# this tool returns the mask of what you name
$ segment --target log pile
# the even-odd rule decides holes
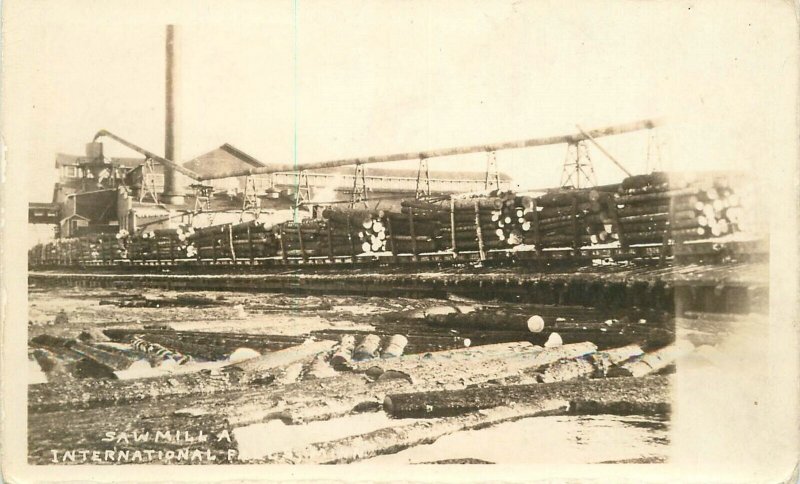
[[[401,212],[387,212],[386,217],[389,234],[388,248],[395,254],[415,254],[433,252],[443,249],[443,246],[436,244],[445,224],[440,218],[440,214],[443,213],[443,207],[439,204],[416,200],[402,200],[401,205]]]
[[[438,239],[438,246],[442,250],[450,250],[454,252],[462,252],[485,251],[506,247],[505,234],[502,228],[505,224],[501,211],[505,199],[498,196],[489,196],[477,198],[453,199],[443,203],[445,209],[439,212],[439,219],[443,226]]]
[[[246,259],[275,256],[277,252],[276,247],[277,244],[273,228],[260,220],[256,219],[251,221],[230,225],[231,238],[237,258]]]
[[[320,255],[325,255],[331,257],[337,256],[378,253],[386,251],[386,223],[383,211],[351,210],[330,208],[323,211],[323,217],[326,223],[325,232],[322,237],[322,243],[320,247]]]
[[[615,199],[620,229],[624,244],[663,243],[665,239],[691,240],[723,236],[737,231],[742,212],[739,197],[734,191],[727,176],[717,175],[672,174],[661,172],[645,175],[632,176],[624,180]]]
[[[724,236],[748,228],[740,198],[733,188],[728,174],[675,174],[655,172],[626,178],[622,183],[582,189],[553,189],[537,197],[521,195],[512,191],[492,192],[486,195],[438,200],[402,200],[400,212],[330,208],[323,211],[323,219],[286,222],[269,227],[259,220],[197,228],[187,227],[147,229],[131,235],[122,229],[115,238],[110,234],[91,235],[73,239],[62,239],[32,248],[29,252],[31,262],[60,265],[96,263],[171,261],[188,259],[225,260],[268,258],[329,258],[367,254],[388,258],[387,250],[394,255],[445,252],[486,252],[512,249],[520,245],[531,246],[537,250],[567,248],[574,250],[617,242],[623,246],[654,243],[667,245]]]
[[[619,185],[608,185],[584,189],[563,189],[555,190],[535,198],[536,209],[526,213],[524,217],[531,225],[524,238],[524,243],[541,249],[563,247],[579,248],[583,246],[613,242],[617,237],[612,221],[613,192]]]
[[[411,253],[415,254],[440,251],[465,252],[484,251],[492,249],[502,249],[521,242],[520,220],[517,212],[522,213],[522,208],[514,206],[517,199],[512,192],[503,192],[480,197],[464,198],[453,198],[436,201],[406,200],[401,202],[401,214],[393,213],[388,215],[392,228],[390,239],[395,253]]]
[[[313,256],[326,255],[325,244],[326,227],[324,222],[317,220],[305,220],[298,222],[286,222],[275,225],[272,229],[273,236],[278,245],[278,253],[283,257],[296,257],[307,258]]]

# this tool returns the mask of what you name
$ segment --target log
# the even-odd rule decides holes
[[[544,247],[571,247],[576,241],[581,245],[588,245],[592,243],[590,236],[586,235],[580,235],[576,237],[569,235],[540,235],[540,244]],[[536,244],[536,240],[534,236],[530,235],[526,235],[523,239],[523,243],[531,245]]]
[[[304,344],[237,363],[221,364],[215,369],[204,368],[199,366],[181,367],[181,372],[131,380],[117,380],[104,382],[90,381],[77,381],[71,385],[43,383],[29,386],[29,413],[58,411],[64,408],[91,408],[113,406],[172,396],[206,395],[255,388],[247,384],[268,384],[285,374],[287,368],[298,363],[310,363],[315,356],[326,351],[333,345],[334,341],[323,341]]]
[[[269,351],[275,351],[302,344],[307,338],[300,336],[277,335],[263,334],[234,334],[223,332],[185,331],[146,329],[148,330],[111,328],[103,332],[115,341],[130,342],[134,336],[139,335],[147,337],[151,335],[163,335],[183,341],[194,342],[199,345],[208,346],[219,346],[219,351],[230,355],[234,350],[244,347],[254,349],[260,352]]]
[[[668,377],[657,376],[641,378],[619,378],[576,380],[561,382],[503,386],[497,385],[486,385],[458,390],[389,394],[384,400],[383,407],[387,414],[396,418],[440,417],[458,415],[483,409],[531,403],[552,399],[562,399],[571,402],[582,402],[584,409],[589,407],[588,402],[594,402],[598,408],[612,409],[614,403],[626,402],[629,409],[638,407],[644,412],[656,412],[668,410],[671,402]]]
[[[569,189],[567,190],[556,190],[550,193],[537,197],[537,205],[541,207],[554,207],[571,205],[575,199],[580,203],[593,201],[590,198],[590,190]]]
[[[475,214],[474,209],[467,211],[468,210],[455,211],[452,215],[448,212],[442,212],[437,215],[437,219],[441,224],[445,224],[449,225],[453,220],[458,225],[465,225],[467,224],[474,225],[475,221]],[[479,210],[479,215],[478,215],[481,225],[491,224],[496,225],[500,218],[499,214],[495,211],[488,212]]]
[[[497,310],[477,310],[472,312],[462,313],[438,314],[428,314],[424,316],[425,321],[431,325],[451,328],[456,327],[488,329],[496,330],[529,331],[529,323],[536,315],[525,314],[513,312]]]
[[[353,364],[351,370],[358,372],[364,372],[377,366],[385,371],[392,369],[399,371],[410,371],[440,362],[448,363],[454,362],[477,361],[484,359],[521,358],[530,360],[543,349],[528,342],[514,342],[493,344],[420,354],[408,354],[392,360],[382,360],[359,362]]]
[[[352,370],[370,375],[374,379],[379,379],[384,375],[401,375],[416,386],[439,388],[462,388],[467,385],[493,379],[513,376],[524,369],[537,366],[535,357],[544,350],[525,341],[481,346],[429,353],[422,355],[409,355],[396,358],[357,363]]]
[[[355,346],[355,337],[349,334],[345,334],[341,338],[338,349],[334,353],[331,358],[331,365],[335,368],[345,366],[351,362]]]
[[[594,365],[596,369],[595,377],[605,377],[609,375],[609,372],[614,372],[617,366],[645,354],[638,344],[632,344],[621,347],[608,349],[603,351],[599,351],[592,356]]]
[[[564,414],[568,409],[568,402],[561,400],[544,400],[533,403],[515,406],[495,408],[456,418],[444,418],[385,428],[364,434],[347,437],[330,441],[310,444],[304,447],[267,455],[259,462],[302,464],[342,464],[389,453],[394,453],[406,448],[435,442],[440,437],[457,432],[487,427],[501,423],[538,416]]]
[[[502,208],[504,202],[500,198],[491,197],[487,198],[453,199],[455,210],[473,211],[476,203],[480,210],[498,210]]]
[[[431,240],[426,241],[417,241],[416,244],[417,253],[424,252],[434,252],[438,250],[436,243]],[[398,253],[412,253],[414,248],[411,243],[398,241],[395,244],[395,248]]]
[[[666,367],[693,350],[694,346],[689,341],[682,341],[641,356],[623,364],[609,372],[609,376],[627,376],[640,377],[654,373]]]
[[[427,223],[440,223],[440,213],[436,211],[421,212],[411,208],[403,207],[400,214],[395,213],[389,214],[393,221],[398,220],[404,220],[408,223],[408,216],[411,211],[413,211],[413,215],[414,221],[423,221]]]
[[[698,190],[695,188],[682,188],[680,189],[636,195],[618,195],[615,199],[615,203],[625,205],[632,204],[636,204],[644,202],[667,201],[673,198],[677,197],[697,194]]]
[[[480,249],[480,245],[478,241],[468,240],[458,240],[457,245],[459,251],[476,251]],[[508,247],[507,242],[502,240],[494,240],[490,239],[488,240],[484,240],[482,245],[484,249],[503,249]],[[450,248],[450,241],[447,239],[437,239],[442,241],[442,247]]]
[[[33,352],[34,358],[41,369],[45,374],[48,382],[63,382],[74,379],[69,369],[66,361],[48,350],[43,348],[36,348]]]
[[[265,224],[265,222],[256,219],[250,221],[233,224],[230,229],[234,234],[246,234],[249,228],[251,234],[262,234],[267,233],[272,231],[272,227]]]
[[[113,371],[126,368],[131,365],[132,361],[120,355],[92,347],[76,340],[42,334],[31,339],[30,345],[48,350],[48,352],[40,352],[38,360],[46,373],[45,366],[61,366],[59,365],[51,365],[48,361],[54,352],[56,357],[70,363],[76,363],[64,367],[78,377],[91,377],[114,378]]]
[[[380,342],[380,337],[374,334],[370,334],[365,336],[355,349],[353,353],[353,361],[360,361],[370,360],[378,357],[379,352]]]
[[[285,368],[299,362],[312,359],[322,353],[326,353],[335,345],[334,341],[309,341],[297,346],[274,352],[237,363],[225,366],[222,372],[245,373],[238,381],[271,381],[275,376],[273,371],[277,368]]]
[[[653,185],[665,184],[670,182],[670,176],[665,172],[654,172],[652,173],[639,175],[635,175],[625,178],[619,187],[623,190],[629,190],[641,188]]]
[[[349,223],[356,227],[371,228],[373,218],[380,218],[382,214],[379,212],[352,210],[343,210],[325,209],[322,214],[325,219],[338,224],[344,225]]]
[[[192,361],[191,357],[187,355],[184,355],[179,352],[156,343],[152,343],[145,340],[138,336],[134,336],[131,343],[132,347],[136,350],[144,354],[158,357],[164,360],[171,359],[182,365]]]
[[[400,203],[402,207],[417,209],[421,210],[436,211],[446,210],[443,205],[439,203],[433,203],[420,200],[402,200]]]
[[[67,347],[90,359],[115,371],[125,370],[131,366],[135,359],[126,357],[121,354],[93,347],[78,341],[68,341]]]
[[[142,335],[143,339],[149,342],[161,345],[165,347],[171,348],[178,352],[192,357],[193,358],[198,358],[209,361],[213,361],[225,359],[229,353],[226,348],[189,342],[181,338],[175,338],[163,335],[154,334]]]
[[[441,224],[437,222],[419,221],[415,221],[415,232],[419,235],[435,235],[441,230]],[[392,234],[397,235],[410,235],[410,225],[406,216],[401,219],[394,219],[391,221],[392,225]]]
[[[534,212],[523,213],[523,217],[526,221],[530,221],[532,222],[537,219],[540,221],[545,220],[562,217],[573,217],[573,209],[571,205],[568,206],[558,207],[550,207]],[[576,210],[580,213],[589,213],[594,206],[599,211],[600,207],[591,203],[579,203]]]
[[[474,235],[476,232],[476,227],[474,223],[474,213],[473,215],[472,223],[468,223],[456,224],[455,229],[456,233],[470,233]],[[481,223],[481,229],[487,231],[493,231],[499,228],[498,224],[495,221],[490,223]],[[439,230],[442,234],[449,235],[452,231],[449,225],[448,227],[443,227]]]
[[[399,246],[400,245],[406,245],[403,243],[409,243],[413,241],[420,242],[430,242],[432,237],[425,235],[417,235],[413,237],[404,235],[394,235],[393,240],[397,242]]]
[[[579,378],[590,378],[597,370],[592,357],[579,357],[578,358],[564,359],[559,360],[549,365],[539,374],[538,381],[542,383],[550,383],[571,380]]]
[[[583,356],[592,354],[596,352],[597,348],[595,344],[590,342],[567,344],[556,347],[546,348],[537,354],[532,360],[528,367],[536,368],[554,363],[559,360],[577,358]]]
[[[383,350],[381,354],[381,358],[393,358],[402,356],[403,352],[405,348],[408,343],[408,339],[402,335],[397,334],[392,336],[391,336],[388,342]]]

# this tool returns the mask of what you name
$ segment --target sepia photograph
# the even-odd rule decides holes
[[[3,475],[11,482],[52,482],[77,479],[202,480],[538,481],[553,478],[605,481],[785,482],[797,478],[797,290],[798,38],[795,4],[781,1],[392,1],[161,2],[14,0],[3,4],[2,214]]]

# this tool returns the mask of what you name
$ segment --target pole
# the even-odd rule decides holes
[[[565,143],[575,143],[592,138],[622,134],[641,130],[650,129],[663,123],[659,119],[648,119],[625,124],[606,127],[589,131],[557,136],[522,140],[500,143],[448,148],[417,152],[398,153],[387,155],[351,158],[302,164],[298,165],[283,163],[255,168],[231,170],[220,174],[198,176],[197,180],[205,180],[243,176],[328,168],[352,165],[362,165],[397,161],[416,160],[423,158],[441,157],[513,149],[517,149]]]

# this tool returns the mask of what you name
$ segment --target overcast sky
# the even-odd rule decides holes
[[[790,1],[684,2],[546,2],[506,1],[398,2],[384,1],[160,2],[7,1],[4,60],[9,96],[5,132],[9,162],[30,166],[26,183],[31,201],[49,201],[55,176],[53,166],[56,152],[80,154],[97,129],[106,128],[153,151],[163,154],[164,112],[164,25],[181,24],[183,155],[187,160],[227,142],[266,162],[310,162],[335,158],[500,141],[574,132],[576,123],[588,128],[664,115],[672,124],[659,133],[664,158],[675,168],[760,167],[795,155],[796,34]],[[565,146],[499,153],[500,169],[514,176],[523,188],[557,185]],[[644,171],[647,135],[635,134],[601,140],[631,171]],[[431,161],[433,169],[484,169],[484,155]],[[591,153],[601,183],[618,180],[622,173],[594,149]],[[107,154],[131,155],[107,140]]]

